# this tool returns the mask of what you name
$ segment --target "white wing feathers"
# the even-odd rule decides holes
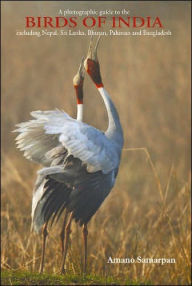
[[[44,125],[46,121],[50,120],[54,112],[54,116],[60,115],[61,111],[46,111],[44,112],[39,111],[31,112],[31,114],[35,119],[15,125],[19,128],[13,131],[21,133],[16,137],[16,141],[17,147],[22,151],[24,151],[24,156],[28,159],[41,164],[45,166],[50,166],[50,160],[45,155],[47,152],[58,145],[58,136],[46,134],[44,129]],[[65,114],[67,115],[62,115],[67,117],[69,115]]]
[[[87,165],[87,172],[95,172],[100,170],[104,173],[107,173],[113,169],[116,168],[119,162],[119,157],[115,145],[101,132],[95,128],[72,118],[62,111],[57,110],[55,111],[35,111],[30,114],[37,119],[31,121],[19,124],[16,131],[21,133],[16,139],[19,148],[24,151],[24,156],[46,166],[50,164],[49,159],[45,154],[53,148],[61,144],[68,150],[68,154],[80,159],[83,163]]]

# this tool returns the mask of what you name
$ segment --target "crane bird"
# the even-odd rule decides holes
[[[18,148],[23,151],[26,158],[41,164],[45,167],[38,171],[38,175],[33,194],[32,211],[32,225],[34,230],[38,232],[43,229],[43,252],[47,234],[47,225],[50,219],[54,220],[59,218],[64,209],[65,213],[61,237],[65,240],[62,249],[62,259],[61,272],[64,273],[65,269],[65,264],[72,220],[83,226],[84,250],[84,272],[86,272],[87,258],[87,241],[88,231],[87,224],[110,192],[114,185],[118,172],[123,144],[123,132],[116,108],[109,95],[105,89],[101,78],[99,61],[97,55],[98,40],[94,49],[92,38],[91,40],[87,56],[84,62],[84,67],[87,72],[96,86],[104,102],[108,116],[108,126],[107,131],[103,132],[79,120],[71,118],[68,114],[63,111],[58,110],[50,111],[34,111],[30,114],[36,119],[19,124],[16,131],[20,133],[16,139],[18,144]],[[44,262],[44,252],[42,253],[41,269]]]

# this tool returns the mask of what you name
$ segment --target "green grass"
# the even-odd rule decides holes
[[[92,275],[82,275],[68,274],[68,273],[64,275],[54,274],[49,274],[47,273],[41,274],[34,272],[21,271],[9,270],[4,270],[1,274],[1,285],[150,285],[149,282],[145,283],[138,282],[134,281],[114,279],[113,277],[102,277],[91,274]]]

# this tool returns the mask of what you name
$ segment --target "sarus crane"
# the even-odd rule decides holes
[[[93,44],[93,40],[91,39],[87,57],[84,62],[84,68],[91,78],[100,94],[104,102],[108,116],[108,126],[107,131],[103,132],[83,122],[82,121],[82,105],[79,109],[79,118],[75,119],[71,117],[63,111],[58,110],[40,111],[34,111],[30,113],[34,119],[27,122],[19,123],[15,131],[21,133],[16,137],[17,147],[24,152],[24,156],[28,159],[43,165],[43,168],[39,170],[33,193],[32,206],[32,228],[38,233],[42,228],[43,238],[42,257],[40,271],[43,271],[45,248],[47,233],[47,225],[51,218],[51,224],[60,217],[65,210],[63,225],[61,233],[62,251],[62,258],[61,273],[65,273],[65,265],[72,220],[83,226],[84,248],[84,272],[86,272],[87,260],[87,241],[88,231],[87,224],[110,192],[114,185],[118,172],[123,144],[123,132],[118,113],[112,100],[104,87],[101,76],[99,63],[97,55],[98,40],[94,49]],[[82,104],[83,94],[82,88],[84,79],[81,65],[74,84],[76,87],[77,103]]]

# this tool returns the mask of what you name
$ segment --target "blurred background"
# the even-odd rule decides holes
[[[101,274],[126,277],[140,281],[147,280],[157,284],[190,284],[190,103],[190,65],[191,61],[190,54],[190,1],[116,2],[82,2],[43,2],[39,1],[29,2],[5,1],[1,3],[2,9],[2,118],[2,268],[38,270],[40,260],[40,237],[30,232],[31,196],[38,166],[26,160],[16,148],[14,140],[16,134],[11,132],[17,123],[31,119],[30,112],[34,110],[49,110],[57,108],[65,110],[71,117],[76,117],[76,101],[72,80],[78,69],[82,56],[86,55],[89,43],[89,37],[77,36],[42,37],[16,36],[16,31],[25,31],[25,16],[58,16],[59,9],[84,10],[91,9],[104,10],[108,9],[117,10],[125,9],[130,10],[130,16],[158,16],[164,24],[164,29],[172,32],[171,36],[161,37],[127,36],[110,36],[101,38],[98,55],[104,84],[119,112],[125,139],[124,148],[147,148],[143,150],[124,150],[116,185],[97,213],[89,224],[89,271]],[[84,86],[84,121],[104,131],[107,126],[107,116],[104,105],[90,79],[86,76]],[[116,257],[137,257],[137,255],[144,257],[163,257],[176,259],[176,264],[169,264],[162,266],[154,264],[110,265],[106,263],[109,256]],[[58,272],[61,258],[59,243],[59,224],[56,231],[50,231],[46,261],[46,271]],[[81,269],[81,229],[74,224],[68,260],[68,268],[77,274]],[[79,26],[73,30],[79,31]],[[120,30],[126,31],[127,27]]]

